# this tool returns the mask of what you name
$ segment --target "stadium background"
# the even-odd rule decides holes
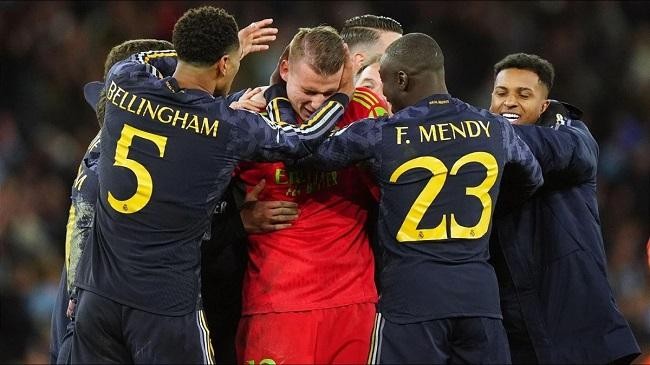
[[[338,29],[346,18],[367,13],[390,16],[402,23],[406,32],[424,32],[436,38],[445,52],[447,84],[451,94],[483,107],[489,106],[493,64],[507,54],[520,51],[538,54],[554,63],[557,75],[552,97],[579,105],[585,112],[584,118],[600,145],[598,192],[602,225],[608,257],[609,277],[618,301],[646,354],[650,351],[650,274],[645,249],[649,237],[650,143],[650,4],[642,2],[580,2],[558,1],[530,2],[350,2],[244,2],[212,2],[232,12],[241,28],[256,20],[272,16],[281,33],[269,52],[249,56],[242,65],[232,90],[266,83],[284,45],[300,26],[331,25]],[[173,23],[187,8],[204,4],[200,2],[28,2],[4,1],[0,3],[0,299],[0,362],[46,363],[50,317],[62,263],[70,189],[80,158],[98,128],[94,114],[83,100],[82,87],[86,82],[102,78],[104,58],[111,46],[132,38],[157,38],[170,40]]]

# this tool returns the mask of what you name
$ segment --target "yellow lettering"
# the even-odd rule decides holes
[[[116,106],[120,106],[119,105],[116,100],[117,100],[120,95],[121,92],[125,92],[123,91],[125,90],[120,87],[119,86],[113,96],[112,103],[116,105]]]
[[[437,124],[439,136],[439,138],[441,141],[446,140],[451,140],[451,138],[450,137],[446,137],[444,133],[449,131],[450,130],[444,127],[446,127],[450,124],[449,123],[445,123],[443,124]]]
[[[135,114],[136,113],[135,111],[131,109],[131,107],[135,101],[137,97],[136,95],[132,95],[131,101],[129,103],[127,107],[127,111],[128,111]]]
[[[140,113],[144,105],[149,102],[147,99],[141,98],[140,104],[136,112],[136,114],[141,115]]]
[[[485,125],[483,121],[479,121],[480,124],[483,129],[485,130],[487,137],[490,137],[489,128],[490,122],[488,121]]]
[[[463,124],[462,123],[460,124],[461,128],[458,127],[452,123],[450,123],[451,130],[453,135],[453,139],[457,139],[456,134],[460,135],[464,138],[466,138],[466,132]]]
[[[174,125],[175,127],[178,120],[182,120],[181,128],[184,128],[189,114],[188,113],[184,113],[184,117],[182,118],[179,116],[180,112],[180,110],[176,110],[172,123],[173,127]]]
[[[121,91],[124,91],[124,95],[122,97],[118,106],[120,108],[124,110],[126,110],[126,107],[123,105],[122,105],[126,99],[128,95],[130,95],[129,93],[123,90]]]
[[[475,121],[474,121],[469,120],[464,122],[467,126],[467,130],[470,137],[471,138],[478,137],[480,134],[480,125]]]
[[[162,107],[161,107],[157,114],[157,118],[160,122],[165,123],[170,123],[172,119],[172,115],[173,109],[169,107],[164,106]],[[166,110],[169,110],[170,112],[167,116],[166,114],[167,119],[162,119],[166,116],[162,113]]]
[[[219,121],[215,120],[212,124],[212,126],[209,126],[208,118],[204,117],[202,126],[201,130],[204,134],[209,136],[211,132],[213,137],[217,137],[217,130],[219,125]]]
[[[186,129],[193,128],[195,132],[195,133],[199,133],[198,118],[197,119],[196,117],[191,120]]]
[[[407,134],[406,133],[404,130],[408,129],[408,127],[396,127],[395,126],[397,135],[396,136],[396,143],[398,144],[402,144],[402,136]]]
[[[420,134],[420,142],[423,143],[425,138],[427,142],[430,142],[432,138],[434,140],[432,141],[437,141],[437,137],[435,132],[434,125],[430,125],[429,128],[429,132],[427,132],[426,128],[423,126],[419,126]]]
[[[153,110],[152,104],[148,99],[145,108],[145,113],[149,113],[149,115],[152,120],[155,119],[155,116],[158,111],[158,107],[159,109],[160,105],[156,105],[155,111],[154,108]]]
[[[275,183],[278,184],[288,184],[289,182],[286,175],[286,170],[282,169],[276,169],[275,174]]]
[[[106,95],[107,99],[107,100],[111,100],[115,91],[117,88],[116,82],[112,81],[109,87]]]

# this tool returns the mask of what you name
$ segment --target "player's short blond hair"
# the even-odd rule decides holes
[[[343,67],[345,54],[343,41],[337,31],[331,26],[322,25],[312,28],[300,28],[292,40],[289,47],[289,62],[303,60],[307,62],[316,73],[323,75],[331,75],[336,73]]]

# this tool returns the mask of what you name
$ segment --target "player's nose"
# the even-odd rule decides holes
[[[503,104],[508,107],[516,106],[517,105],[517,101],[515,97],[511,95],[509,95],[505,97]]]
[[[313,109],[314,110],[318,109],[324,102],[326,99],[324,95],[320,94],[315,96],[311,99],[311,106]]]

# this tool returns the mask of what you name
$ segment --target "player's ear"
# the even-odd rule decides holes
[[[280,61],[279,66],[280,77],[286,82],[287,82],[289,70],[289,61],[286,59],[284,59]]]
[[[547,109],[550,103],[550,100],[548,99],[546,99],[542,105],[541,108],[540,115],[544,113]]]
[[[399,90],[402,91],[406,91],[409,82],[408,75],[406,72],[402,71],[398,71],[397,76],[397,85]]]
[[[359,53],[355,53],[352,57],[353,65],[354,69],[357,70],[360,68],[363,63],[365,59],[365,57],[363,54]]]
[[[217,76],[225,76],[228,70],[228,61],[229,57],[228,55],[224,55],[211,67],[214,67],[216,72]]]

